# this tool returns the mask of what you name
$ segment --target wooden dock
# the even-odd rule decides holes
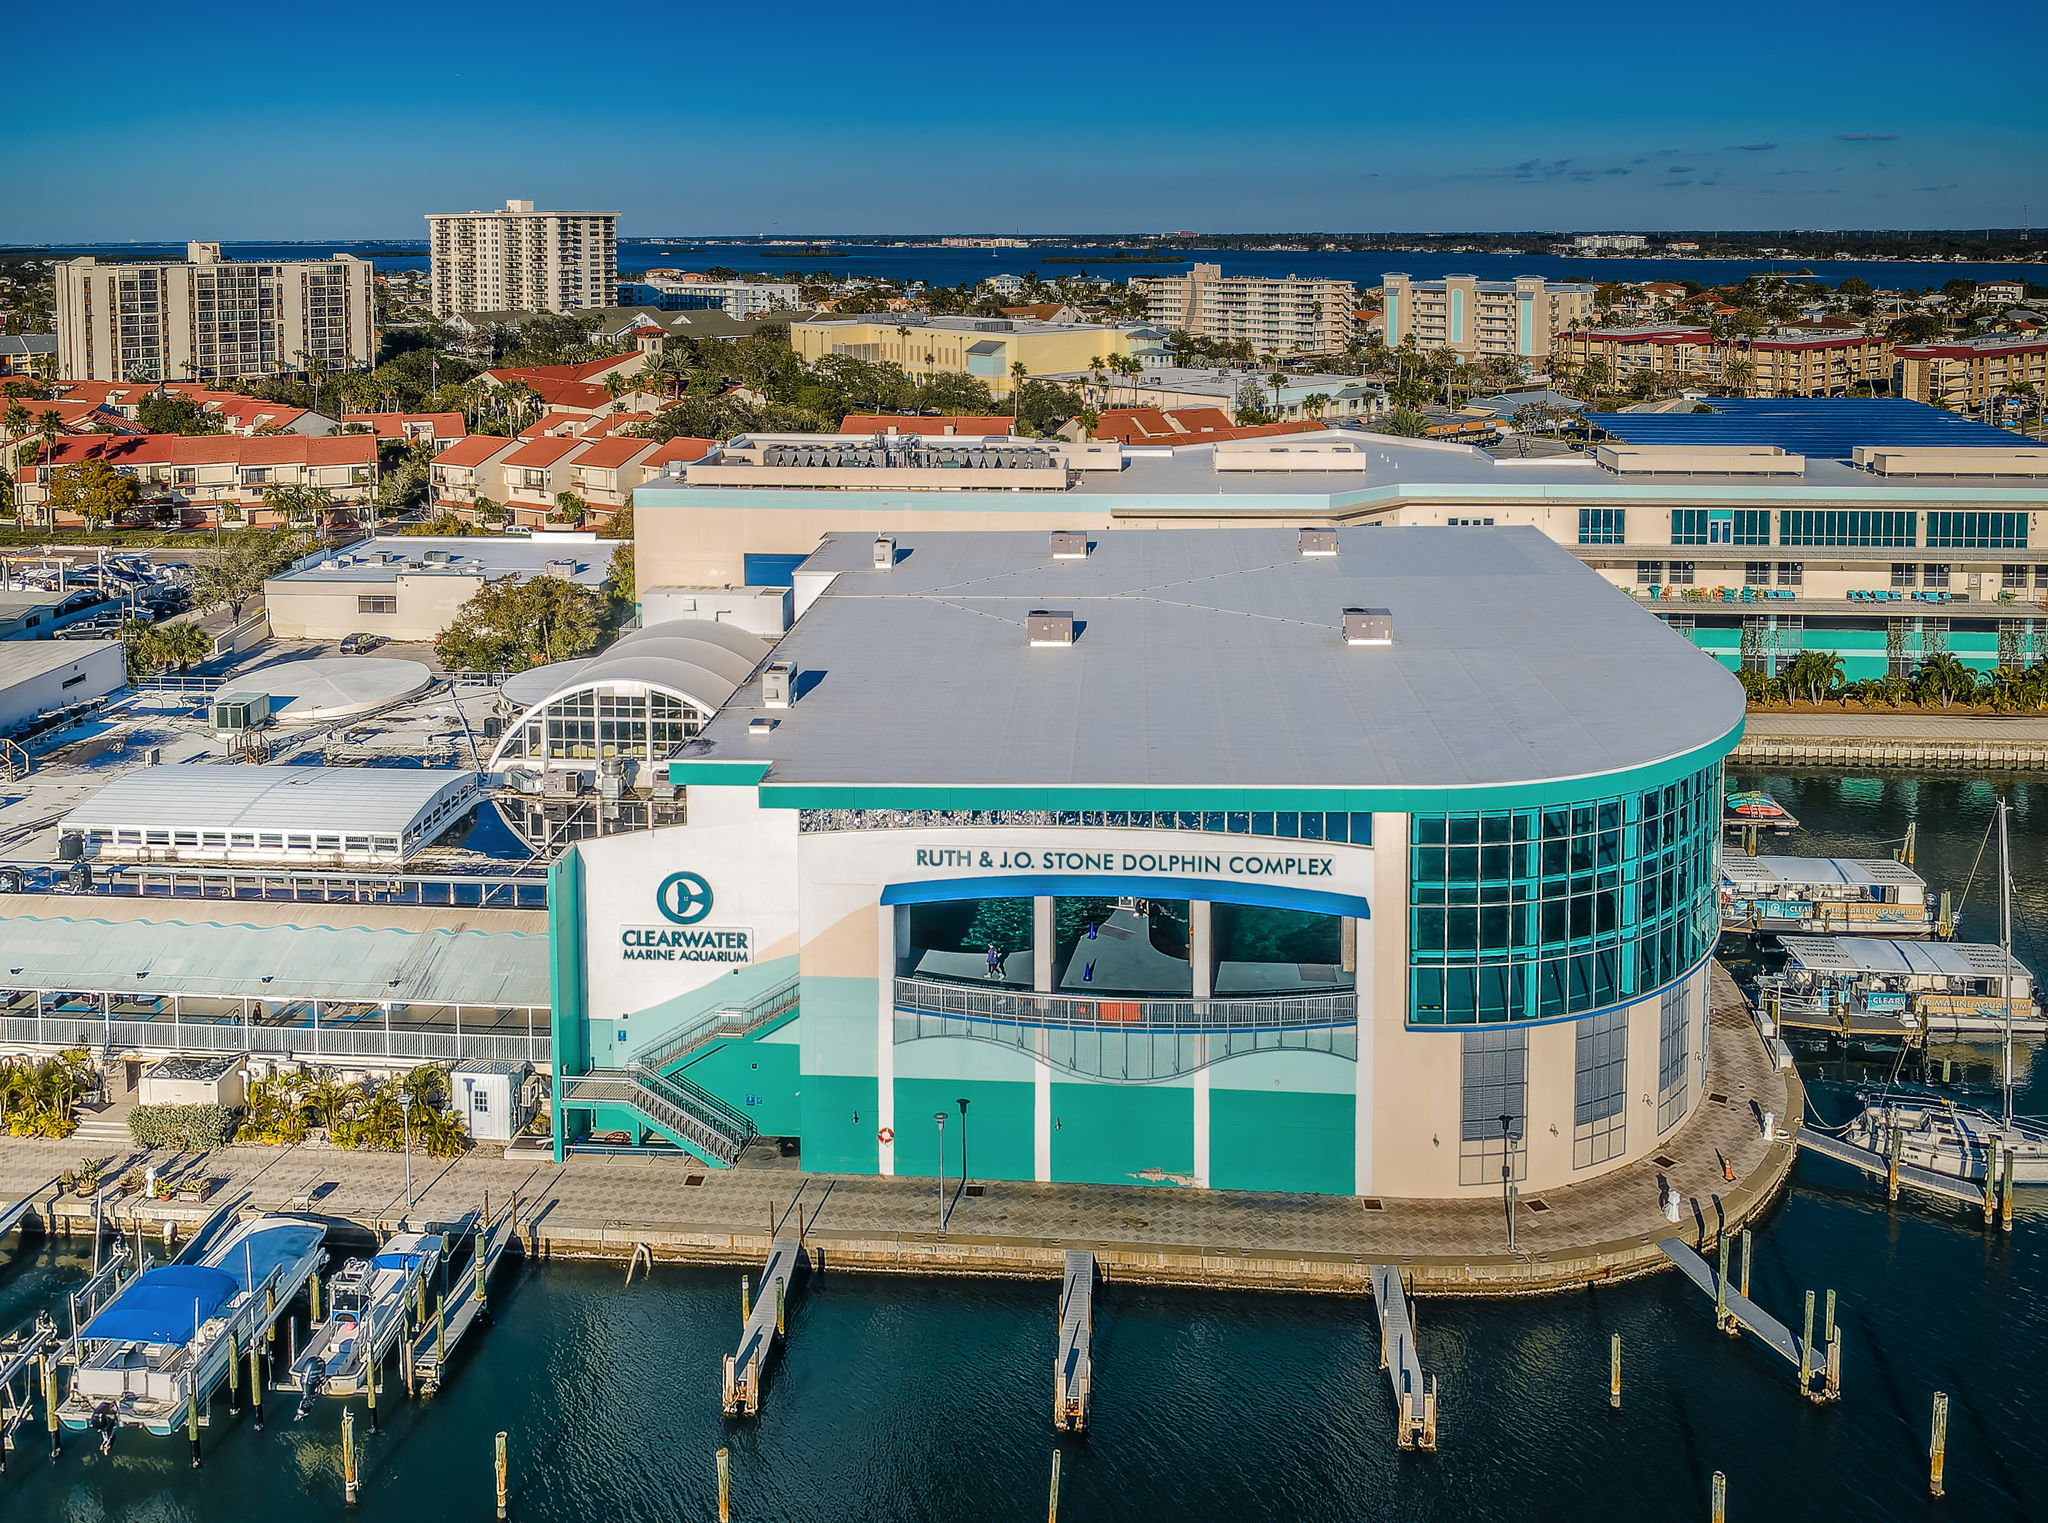
[[[1394,1400],[1398,1448],[1436,1450],[1437,1396],[1434,1378],[1425,1375],[1419,1360],[1414,1323],[1399,1270],[1391,1265],[1377,1264],[1370,1266],[1374,1302],[1380,1326],[1381,1346],[1381,1367],[1387,1371]]]
[[[1094,1291],[1097,1269],[1095,1255],[1089,1250],[1068,1250],[1065,1255],[1064,1279],[1059,1303],[1058,1344],[1054,1368],[1054,1428],[1063,1431],[1081,1431],[1086,1425],[1092,1389],[1092,1331]]]
[[[1849,1164],[1863,1172],[1883,1178],[1889,1178],[1891,1163],[1885,1155],[1828,1134],[1817,1132],[1802,1126],[1795,1133],[1797,1144],[1805,1150]],[[1982,1208],[1986,1198],[1984,1188],[1972,1181],[1901,1162],[1896,1171],[1900,1184]]]
[[[442,1296],[431,1322],[423,1323],[407,1352],[413,1381],[422,1395],[432,1396],[441,1388],[449,1361],[460,1342],[487,1310],[488,1280],[515,1237],[517,1209],[509,1206],[494,1220],[481,1221],[475,1232],[472,1259],[457,1283]]]
[[[736,1352],[723,1356],[722,1405],[726,1416],[753,1416],[759,1413],[765,1371],[770,1360],[786,1333],[786,1305],[801,1273],[808,1268],[807,1252],[799,1236],[774,1237]]]

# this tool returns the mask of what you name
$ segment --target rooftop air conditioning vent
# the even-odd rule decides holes
[[[779,720],[761,715],[750,720],[748,726],[749,735],[755,737],[764,737],[770,735],[778,725]]]
[[[764,707],[770,709],[787,709],[791,705],[794,676],[793,664],[786,662],[773,662],[765,668],[762,675],[762,702]]]
[[[438,550],[425,552],[423,559],[427,564],[447,564],[454,558],[451,552]]]
[[[888,536],[877,536],[873,544],[873,565],[875,569],[882,570],[891,569],[895,562],[896,545],[894,539]]]
[[[573,559],[557,559],[547,562],[544,569],[546,573],[567,580],[573,579],[579,564]]]
[[[1076,619],[1072,611],[1031,610],[1027,615],[1027,638],[1029,646],[1038,647],[1070,646],[1075,643]]]
[[[1343,635],[1346,644],[1354,646],[1390,646],[1393,642],[1391,615],[1387,609],[1346,608],[1343,614]]]
[[[1059,530],[1049,533],[1049,545],[1051,557],[1056,560],[1074,560],[1087,558],[1090,548],[1085,531]]]
[[[1324,558],[1337,556],[1339,547],[1336,532],[1327,528],[1302,528],[1299,532],[1299,554],[1305,558]]]

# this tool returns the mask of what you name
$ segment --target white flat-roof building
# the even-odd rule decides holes
[[[89,855],[108,861],[238,863],[331,867],[399,867],[436,838],[477,802],[477,774],[454,769],[326,767],[197,763],[141,769],[120,777],[84,801],[66,817],[63,829],[85,836]]]
[[[554,575],[594,589],[602,584],[616,545],[587,533],[552,533],[532,538],[440,537],[382,537],[267,581],[264,589],[273,633],[287,639],[339,639],[360,631],[398,641],[431,641],[450,625],[457,610],[486,583]]]
[[[429,223],[432,305],[439,317],[463,311],[569,312],[612,305],[617,283],[616,212],[537,211],[533,200],[509,199],[501,210],[425,215]]]
[[[92,641],[12,639],[0,641],[0,734],[17,731],[49,713],[105,697],[126,683],[124,647],[120,640]]]

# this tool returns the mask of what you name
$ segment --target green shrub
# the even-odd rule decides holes
[[[234,1111],[219,1105],[174,1105],[136,1105],[129,1113],[128,1122],[132,1140],[140,1148],[169,1148],[184,1152],[208,1152],[225,1145],[234,1132]]]

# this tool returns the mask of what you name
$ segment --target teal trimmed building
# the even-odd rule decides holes
[[[758,1139],[782,1139],[808,1170],[1421,1197],[1500,1189],[1503,1167],[1528,1190],[1581,1181],[1650,1155],[1702,1098],[1722,758],[1741,735],[1742,693],[1728,673],[1532,528],[1158,529],[1141,533],[832,535],[795,573],[796,624],[666,769],[682,793],[681,823],[579,843],[557,862],[552,884],[556,1146],[653,1146],[726,1167]]]

